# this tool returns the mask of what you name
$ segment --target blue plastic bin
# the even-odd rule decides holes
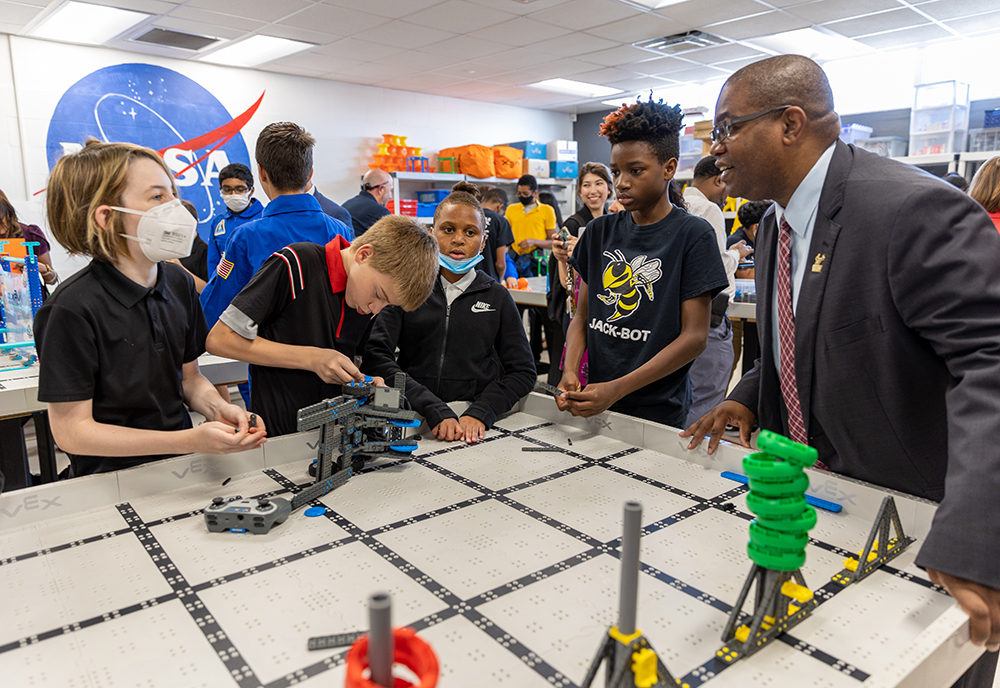
[[[578,162],[560,161],[552,161],[550,164],[550,177],[555,178],[575,178],[578,174]]]
[[[440,203],[430,203],[418,202],[417,209],[417,217],[433,217],[439,204]]]
[[[452,191],[445,189],[429,189],[416,192],[418,202],[425,204],[437,204],[450,194]]]

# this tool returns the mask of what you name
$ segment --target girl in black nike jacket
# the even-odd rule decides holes
[[[440,278],[426,303],[408,314],[398,307],[386,307],[376,318],[365,355],[363,369],[388,380],[400,369],[407,374],[406,395],[414,409],[424,417],[438,439],[471,443],[480,440],[499,415],[504,413],[533,388],[536,377],[533,359],[516,306],[506,288],[473,267],[482,259],[485,221],[477,186],[461,181],[437,208],[432,231],[440,246]],[[472,401],[460,419],[446,404],[453,401]],[[399,346],[398,360],[393,354]]]

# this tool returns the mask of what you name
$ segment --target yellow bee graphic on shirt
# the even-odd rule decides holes
[[[608,306],[616,305],[615,313],[607,320],[610,322],[628,317],[636,311],[641,301],[643,290],[651,302],[654,297],[652,285],[662,277],[661,263],[660,259],[647,260],[647,255],[638,255],[630,263],[619,249],[612,253],[604,251],[604,255],[611,260],[603,273],[603,289],[607,290],[608,294],[597,294],[597,298]]]

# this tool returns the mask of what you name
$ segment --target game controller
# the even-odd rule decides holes
[[[240,495],[227,500],[221,497],[215,497],[212,502],[204,511],[205,521],[209,532],[226,532],[264,534],[268,533],[273,525],[283,523],[291,513],[291,505],[288,500],[281,498],[270,499],[265,497],[254,499],[243,499]]]

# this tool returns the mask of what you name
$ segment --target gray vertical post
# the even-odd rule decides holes
[[[391,624],[391,596],[387,593],[375,593],[369,599],[369,616],[370,620],[369,633],[368,659],[371,673],[371,682],[384,688],[392,688],[394,684],[392,669],[394,650],[394,643]]]
[[[618,631],[625,636],[634,634],[636,625],[637,593],[639,572],[641,524],[642,506],[639,502],[630,501],[625,503],[624,512],[624,522],[621,555],[620,607],[619,612]]]

